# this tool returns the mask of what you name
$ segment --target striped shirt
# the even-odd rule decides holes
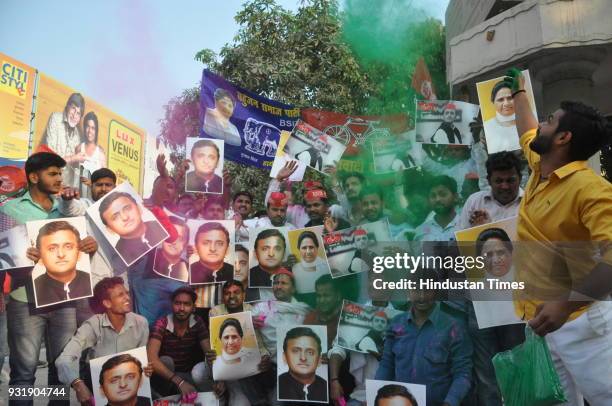
[[[159,356],[168,356],[173,359],[176,372],[190,372],[194,365],[204,360],[204,354],[202,350],[201,341],[209,338],[208,330],[202,319],[196,315],[191,315],[189,321],[189,326],[182,337],[177,336],[174,331],[173,315],[170,314],[157,320],[152,329],[149,338],[161,341]]]

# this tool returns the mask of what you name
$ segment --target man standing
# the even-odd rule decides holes
[[[79,164],[87,159],[85,152],[76,153],[77,148],[81,142],[81,135],[79,129],[81,118],[85,110],[85,101],[81,94],[77,93],[72,93],[68,99],[65,108],[63,112],[55,112],[50,115],[46,129],[39,144],[48,146],[53,152],[59,155],[65,160],[67,164],[63,174],[63,180],[64,186],[73,187],[78,187],[79,183]]]
[[[97,311],[102,311],[84,322],[66,345],[61,354],[55,362],[57,368],[60,381],[66,385],[70,385],[75,391],[78,402],[83,403],[94,397],[85,382],[90,376],[79,376],[79,360],[83,351],[88,351],[88,358],[92,359],[137,348],[146,345],[148,340],[148,324],[145,318],[132,312],[131,300],[123,281],[119,276],[101,280],[94,288],[94,295],[93,300]]]
[[[212,283],[233,280],[234,266],[224,262],[225,257],[229,248],[230,239],[228,230],[222,224],[215,222],[208,222],[201,225],[198,229],[195,236],[195,248],[200,260],[190,266],[190,284]]]
[[[515,216],[518,214],[518,210],[523,193],[520,188],[521,172],[520,161],[512,152],[499,152],[489,156],[486,162],[487,178],[491,191],[484,190],[474,193],[468,198],[463,207],[460,218],[458,229],[464,229]]]
[[[202,139],[195,142],[191,151],[191,159],[195,170],[186,173],[185,189],[189,192],[195,192],[214,193],[219,194],[223,192],[223,182],[221,177],[215,174],[220,158],[220,151],[216,144],[210,140]]]
[[[323,275],[315,282],[316,300],[316,308],[305,316],[304,324],[309,325],[327,325],[327,330],[328,348],[331,348],[333,342],[336,336],[343,300],[342,295],[339,289],[331,275]]]
[[[325,231],[329,233],[335,231],[350,228],[350,224],[345,220],[339,217],[333,217],[329,211],[328,197],[326,191],[321,188],[317,188],[306,191],[304,195],[304,206],[310,220],[304,225],[307,227],[325,225]]]
[[[285,238],[279,230],[275,229],[266,229],[258,234],[254,243],[255,255],[258,261],[258,265],[250,269],[249,282],[251,287],[272,287],[272,277],[280,268],[285,255],[286,247],[286,243]]]
[[[455,127],[454,122],[456,118],[456,106],[452,103],[448,103],[444,106],[443,113],[443,121],[431,138],[431,143],[444,143],[446,142],[441,138],[445,136],[448,144],[462,144],[462,138],[459,130]]]
[[[30,272],[13,273],[12,288],[7,309],[8,340],[10,352],[10,386],[20,385],[31,386],[35,384],[35,373],[43,339],[46,335],[46,352],[49,365],[47,385],[60,385],[54,361],[76,330],[76,313],[73,303],[57,305],[34,312],[30,312],[31,295],[26,294],[26,286],[32,288]],[[0,207],[0,211],[19,225],[28,221],[50,219],[61,217],[58,199],[53,196],[62,191],[62,169],[66,163],[58,154],[41,152],[30,156],[24,165],[29,189],[23,196],[14,199]],[[92,238],[82,239],[79,250],[92,255],[97,249],[97,245]],[[10,400],[9,405],[32,405],[32,400],[20,401]]]
[[[302,400],[323,402],[327,402],[327,384],[326,380],[315,374],[321,360],[322,347],[320,338],[312,329],[305,327],[297,327],[288,331],[283,342],[283,358],[287,365],[289,370],[278,377],[279,399],[286,400]]]
[[[360,204],[363,215],[363,217],[359,224],[363,224],[377,221],[385,218],[383,210],[384,208],[383,192],[377,186],[367,186],[362,189],[359,196]]]
[[[358,225],[363,218],[360,201],[360,194],[362,189],[365,185],[365,178],[362,173],[354,172],[350,172],[343,176],[341,181],[342,189],[342,194],[339,189],[336,192],[340,204],[345,208],[348,213],[348,218],[352,226],[353,225]]]
[[[173,386],[182,394],[205,391],[210,388],[210,383],[203,359],[210,354],[210,346],[208,330],[202,319],[193,314],[196,294],[189,286],[183,286],[174,291],[172,295],[172,313],[156,321],[151,331],[147,347],[147,353],[149,361],[153,366],[155,374],[152,380],[152,387],[163,396],[173,393]]]
[[[254,228],[258,228],[287,227],[290,231],[296,228],[295,226],[287,221],[287,217],[288,199],[285,193],[279,192],[272,192],[266,205],[266,209],[267,215],[263,217],[255,218],[239,222],[236,229],[240,231],[237,234],[239,238],[239,242],[243,242],[248,241],[248,230]]]
[[[609,124],[597,110],[578,102],[561,101],[560,108],[539,125],[533,116],[525,89],[525,79],[518,69],[512,69],[506,82],[511,87],[521,147],[532,170],[519,211],[518,237],[527,251],[517,255],[517,280],[525,282],[526,290],[518,295],[515,291],[515,308],[519,317],[529,320],[529,324],[538,335],[545,336],[554,362],[570,405],[583,405],[583,396],[591,404],[607,404],[612,397],[612,381],[609,373],[612,362],[612,332],[605,320],[612,310],[609,300],[612,286],[612,185],[588,167],[587,160],[612,140]]]
[[[40,254],[42,264],[46,272],[34,279],[34,288],[36,295],[36,303],[38,307],[81,298],[91,295],[92,288],[90,274],[77,269],[77,263],[80,257],[79,244],[81,240],[79,232],[70,222],[60,220],[47,223],[39,230],[36,242],[36,247]]]
[[[115,233],[120,237],[114,247],[128,266],[135,262],[138,258],[158,245],[167,237],[167,233],[157,221],[143,221],[142,216],[142,208],[130,193],[116,191],[103,200],[99,207],[99,213],[103,224],[111,231]]]

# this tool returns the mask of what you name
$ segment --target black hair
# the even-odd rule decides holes
[[[246,191],[239,191],[235,193],[232,198],[232,203],[240,196],[244,196],[248,197],[252,204],[253,200],[253,196],[250,192]]]
[[[99,384],[102,386],[104,382],[104,376],[105,372],[125,363],[134,363],[138,368],[140,376],[142,376],[143,370],[140,360],[133,356],[129,354],[122,354],[113,357],[107,360],[102,366],[99,377]]]
[[[457,195],[457,182],[452,177],[445,175],[439,175],[441,176],[436,176],[432,178],[429,188],[429,191],[436,187],[441,186],[445,187],[450,190],[453,194]]]
[[[581,102],[569,101],[562,101],[559,106],[564,112],[559,121],[557,132],[568,131],[572,133],[572,135],[569,146],[569,156],[572,161],[576,161],[587,160],[604,146],[612,142],[612,130],[609,125],[606,118],[596,109]]]
[[[501,240],[506,248],[511,252],[513,251],[513,246],[511,240],[506,231],[500,228],[490,228],[481,232],[478,236],[476,240],[476,250],[477,256],[481,256],[484,245],[486,241],[493,238]]]
[[[230,279],[232,280],[228,280],[225,282],[224,283],[222,287],[222,292],[223,292],[233,286],[241,287],[240,288],[243,293],[245,291],[244,286],[242,283],[236,280]]]
[[[195,303],[197,298],[197,295],[193,288],[189,286],[181,286],[172,292],[171,296],[171,300],[174,301],[176,297],[180,294],[188,294],[192,299],[193,303]]]
[[[509,151],[504,151],[491,154],[486,161],[487,179],[490,179],[494,171],[503,171],[508,170],[515,169],[520,179],[521,177],[521,163],[514,153]]]
[[[220,157],[220,152],[218,146],[213,141],[206,139],[200,139],[193,144],[191,151],[191,155],[193,156],[194,149],[195,150],[200,148],[209,147],[213,147],[215,150],[217,154],[217,159],[221,158]]]
[[[223,332],[226,328],[230,326],[235,328],[240,336],[241,338],[244,335],[242,327],[238,319],[232,318],[226,318],[222,323],[219,330],[219,339],[221,339],[223,334]]]
[[[45,224],[41,227],[37,236],[36,243],[36,248],[40,250],[41,239],[46,236],[53,234],[60,231],[70,231],[75,235],[77,242],[80,241],[80,234],[78,230],[74,226],[68,222],[63,220],[59,220],[57,221],[53,221]]]
[[[248,255],[249,253],[248,249],[241,244],[236,244],[234,247],[235,252],[237,252],[239,251],[244,253]]]
[[[303,240],[307,238],[309,238],[313,240],[314,244],[318,249],[319,247],[319,243],[317,237],[315,233],[311,231],[304,231],[299,235],[297,243],[297,248],[299,249]]]
[[[378,195],[381,201],[385,200],[384,199],[382,190],[379,186],[375,185],[368,185],[364,187],[363,187],[359,195],[359,199],[362,200],[365,196],[374,194]]]
[[[99,214],[103,224],[107,225],[106,221],[103,215],[110,207],[112,203],[119,199],[119,198],[124,197],[130,200],[133,204],[138,205],[137,201],[131,194],[124,192],[111,192],[102,202],[99,207]]]
[[[204,211],[210,206],[214,204],[217,204],[222,206],[223,207],[224,207],[224,203],[222,199],[220,197],[214,196],[208,196],[205,202],[204,203],[202,211],[203,210]]]
[[[502,80],[502,81],[496,83],[493,87],[491,93],[491,102],[494,102],[495,100],[496,95],[499,91],[500,89],[505,88],[511,89],[510,85]]]
[[[25,170],[26,176],[29,184],[29,174],[47,169],[53,167],[64,168],[66,165],[66,161],[60,156],[54,153],[48,152],[40,152],[33,154],[26,160],[25,165]]]
[[[351,172],[344,174],[342,177],[342,186],[344,187],[346,186],[346,182],[349,178],[354,177],[359,179],[362,184],[366,183],[365,182],[365,178],[363,174],[358,172]]]
[[[418,406],[417,402],[413,395],[409,392],[407,388],[401,385],[395,384],[389,384],[381,387],[378,391],[374,402],[374,406],[378,406],[381,399],[385,399],[395,397],[402,397],[409,400],[413,406]]]
[[[321,276],[315,281],[315,291],[319,286],[324,285],[331,285],[336,293],[340,293],[339,289],[334,280],[331,276],[330,274],[325,274]]]
[[[111,178],[113,181],[113,183],[116,183],[117,179],[116,175],[113,171],[108,168],[101,168],[96,170],[91,174],[90,179],[92,183],[94,183],[100,179],[105,178]]]
[[[256,251],[258,244],[259,240],[263,240],[272,237],[276,237],[280,238],[283,244],[283,249],[286,250],[286,243],[285,239],[283,235],[279,230],[275,229],[268,229],[264,230],[258,234],[255,240],[254,247]]]
[[[83,119],[83,123],[84,141],[87,142],[85,132],[86,125],[89,120],[93,121],[95,125],[95,141],[96,145],[98,141],[98,137],[99,127],[97,115],[92,111],[91,111],[87,113]]]
[[[320,355],[322,351],[321,339],[311,328],[307,327],[295,327],[287,332],[283,342],[283,352],[287,352],[288,341],[294,339],[302,337],[310,337],[314,339],[317,344],[318,354]]]
[[[169,216],[168,218],[171,224],[185,228],[185,235],[184,240],[189,241],[190,230],[186,222],[181,218],[174,216]]]
[[[208,222],[201,225],[196,232],[194,240],[194,243],[197,243],[198,237],[202,234],[211,231],[215,230],[222,231],[226,237],[226,241],[229,246],[230,242],[229,231],[220,223],[216,222]]]
[[[223,98],[228,98],[233,102],[231,103],[235,104],[234,98],[232,96],[228,91],[222,88],[217,88],[214,93],[214,97],[215,101],[217,101]]]
[[[80,108],[80,112],[83,113],[85,109],[85,101],[83,97],[80,93],[72,93],[69,97],[66,103],[65,110],[66,113],[70,105],[74,105],[79,108]]]
[[[109,291],[116,286],[120,285],[124,286],[124,280],[120,277],[116,277],[106,277],[99,281],[94,287],[93,292],[93,296],[90,301],[90,306],[95,313],[103,313],[105,310],[103,304],[102,304],[104,300],[110,300],[110,295]]]

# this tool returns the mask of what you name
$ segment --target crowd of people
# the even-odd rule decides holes
[[[524,323],[480,328],[469,296],[454,297],[428,288],[393,293],[372,289],[372,256],[364,225],[382,220],[388,223],[392,255],[398,252],[459,255],[454,232],[518,216],[518,242],[552,245],[558,242],[595,241],[599,250],[582,273],[572,266],[550,273],[551,256],[522,250],[515,274],[537,293],[513,297],[517,314],[539,335],[545,336],[569,405],[608,405],[612,400],[612,307],[608,301],[612,287],[612,185],[588,168],[585,161],[610,141],[610,123],[596,110],[579,102],[565,102],[540,124],[532,117],[521,74],[514,71],[507,82],[522,150],[493,153],[481,161],[483,190],[465,193],[479,179],[467,175],[462,187],[452,176],[418,171],[381,185],[378,177],[356,172],[343,173],[323,167],[325,181],[309,180],[293,184],[287,181],[298,165],[291,160],[265,188],[265,211],[255,213],[254,195],[264,190],[235,190],[229,177],[214,179],[214,188],[224,194],[199,194],[178,192],[184,182],[193,183],[183,164],[173,177],[163,168],[143,206],[160,214],[172,237],[154,244],[146,236],[137,241],[158,247],[127,265],[93,224],[88,224],[87,238],[75,234],[77,248],[91,259],[93,297],[34,309],[30,273],[21,269],[0,274],[2,281],[10,274],[10,291],[1,301],[0,355],[9,355],[10,385],[69,385],[80,405],[92,405],[94,387],[87,367],[88,360],[146,346],[148,365],[128,357],[115,362],[131,363],[139,380],[143,374],[150,377],[153,398],[212,391],[223,405],[300,404],[277,400],[287,398],[354,406],[366,405],[366,379],[426,385],[427,406],[503,405],[491,357],[524,342]],[[86,210],[118,186],[116,174],[104,167],[91,172],[89,198],[81,197],[73,184],[65,186],[63,172],[72,155],[58,150],[33,153],[25,164],[27,190],[0,206],[2,232],[30,221],[84,216]],[[373,334],[365,351],[351,351],[338,344],[337,331],[344,299],[377,307],[381,334]],[[320,255],[320,239],[311,231],[301,231],[293,248],[278,227],[295,230],[322,225],[324,236],[352,227],[357,249],[346,276],[336,278]],[[504,230],[492,229],[477,245],[493,276],[515,252]],[[243,326],[233,318],[226,318],[218,333],[224,349],[220,355],[212,349],[210,317],[250,312],[256,333],[258,354],[245,353]],[[214,380],[214,366],[239,357],[258,357],[254,375],[235,380]],[[417,405],[415,398],[404,386],[393,384],[379,389],[375,404]],[[236,224],[233,239],[215,223],[204,223],[190,239],[188,219],[231,220]],[[278,327],[302,326],[326,326],[327,345],[307,327],[292,329],[278,347]],[[442,280],[454,277],[451,272],[419,268],[409,278]],[[48,379],[42,383],[35,378],[43,343],[48,364]],[[199,258],[216,257],[189,267],[183,254],[210,251],[209,242],[220,251],[200,253]],[[249,270],[249,231],[266,227],[252,243],[252,256],[258,265]],[[101,390],[111,392],[113,382],[104,380],[115,364],[109,363],[100,375]],[[87,143],[97,137],[86,123],[87,140],[79,145],[79,154],[92,154]],[[116,401],[107,393],[108,404],[143,405],[141,396]],[[235,264],[223,262],[230,242],[234,240]],[[214,152],[216,146],[199,140],[193,151]],[[36,262],[42,254],[39,245],[27,249],[27,257]],[[557,287],[566,294],[545,298],[540,290]],[[328,376],[324,380],[314,372],[319,363],[328,364]],[[284,359],[290,368],[277,378],[278,363]],[[525,158],[531,171],[527,183],[522,177]],[[401,313],[388,321],[383,309],[393,309]],[[10,400],[11,405],[32,404],[32,400]],[[570,260],[557,253],[556,261]],[[295,355],[298,345],[306,355]],[[133,247],[122,250],[129,257]],[[71,101],[79,109],[80,99]],[[90,121],[96,127],[95,114]]]

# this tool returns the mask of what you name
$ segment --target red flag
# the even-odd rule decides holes
[[[432,79],[424,60],[423,57],[420,57],[417,62],[412,78],[412,86],[418,94],[420,94],[427,100],[438,100],[433,86]]]

